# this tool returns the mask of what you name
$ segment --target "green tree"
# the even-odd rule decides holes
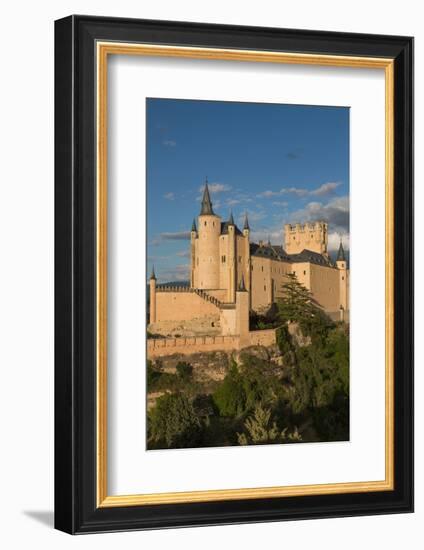
[[[157,399],[156,405],[150,412],[148,417],[149,431],[149,439],[160,447],[164,444],[169,448],[179,448],[196,446],[200,438],[201,432],[201,422],[196,414],[192,404],[187,397],[180,393],[173,394],[167,393]]]
[[[176,366],[176,371],[178,375],[181,380],[185,381],[189,380],[192,376],[193,368],[190,363],[184,362],[178,362]]]
[[[151,360],[147,360],[147,385],[148,391],[151,391],[151,389],[154,385],[159,379],[161,375],[161,372],[159,368],[155,368]]]
[[[245,429],[245,433],[237,433],[239,445],[281,443],[287,441],[301,441],[302,438],[296,427],[293,432],[288,432],[288,427],[281,431],[279,430],[275,421],[271,417],[271,409],[265,408],[258,404],[255,408],[252,416],[248,417],[244,424]]]
[[[244,412],[246,404],[246,394],[243,385],[243,381],[236,364],[234,361],[223,381],[213,394],[213,400],[221,416],[226,416],[235,417],[239,416]]]
[[[298,323],[304,335],[310,335],[313,341],[321,341],[325,340],[328,330],[335,325],[313,298],[311,292],[299,281],[294,273],[287,273],[287,280],[282,286],[282,291],[283,295],[278,301],[278,316],[282,324],[285,325],[290,322]]]

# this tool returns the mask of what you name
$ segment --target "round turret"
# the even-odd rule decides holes
[[[203,195],[200,214],[198,218],[198,241],[197,256],[195,262],[195,268],[198,272],[196,277],[198,288],[209,289],[214,289],[219,288],[219,238],[221,231],[221,218],[214,213],[209,193],[208,185],[206,181]]]

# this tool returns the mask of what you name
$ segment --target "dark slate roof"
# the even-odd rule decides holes
[[[225,235],[228,234],[228,227],[229,225],[233,225],[235,228],[235,234],[238,235],[242,235],[242,233],[238,227],[233,223],[234,224],[230,224],[227,220],[226,222],[221,222],[221,235]]]
[[[196,222],[194,218],[193,221],[191,231],[197,231]]]
[[[249,225],[247,212],[246,211],[245,216],[244,226],[243,229],[245,230],[247,229],[248,230],[250,229]]]
[[[341,241],[340,244],[338,252],[337,261],[346,261],[344,249]]]
[[[230,224],[232,225],[236,225],[234,224],[234,220],[233,215],[231,210],[230,212],[230,216],[228,222],[229,226]]]
[[[244,278],[244,276],[242,275],[238,290],[241,291],[246,291],[245,283]]]
[[[287,254],[282,246],[265,244],[261,246],[255,243],[250,243],[250,252],[252,256],[264,257],[279,261],[284,261],[293,263],[310,262],[318,265],[333,266],[333,264],[330,259],[323,255],[306,249],[297,254]]]
[[[320,265],[323,265],[333,267],[333,264],[330,258],[322,254],[305,249],[303,251],[297,254],[293,254],[289,255],[290,261],[294,263],[309,262]]]
[[[206,181],[201,204],[201,210],[200,215],[214,215],[208,187],[208,182]]]

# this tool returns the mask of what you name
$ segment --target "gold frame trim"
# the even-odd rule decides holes
[[[112,507],[246,499],[384,491],[394,490],[394,194],[394,59],[387,58],[323,55],[245,50],[170,46],[100,41],[96,43],[97,63],[97,255],[97,337],[96,348],[97,370],[97,507]],[[109,55],[134,55],[256,62],[381,69],[385,70],[385,110],[386,142],[385,171],[386,201],[385,205],[386,227],[386,311],[385,320],[386,324],[385,421],[385,480],[377,481],[253,488],[108,496],[107,491],[107,61]]]

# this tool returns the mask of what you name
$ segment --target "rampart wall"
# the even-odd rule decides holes
[[[147,355],[149,359],[178,354],[190,355],[196,353],[219,351],[227,351],[238,350],[242,348],[255,345],[268,346],[272,345],[276,343],[276,338],[275,329],[248,332],[249,338],[244,346],[240,344],[240,338],[238,335],[226,336],[204,336],[171,338],[162,338],[148,339],[147,344]]]

